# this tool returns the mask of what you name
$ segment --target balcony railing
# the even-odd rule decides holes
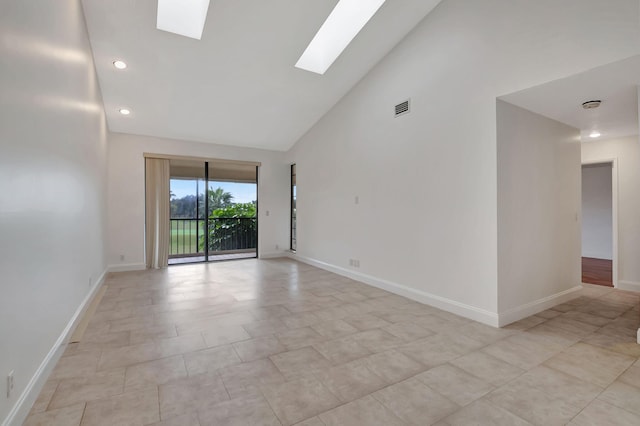
[[[172,219],[170,221],[170,244],[169,257],[177,257],[195,255],[200,253],[204,253],[204,246],[202,242],[205,234],[205,220],[189,218],[181,219]]]
[[[208,247],[210,253],[215,253],[236,251],[255,250],[257,246],[257,218],[211,218],[207,220],[209,224]],[[203,255],[204,253],[206,231],[205,226],[205,219],[188,218],[172,219],[170,221],[170,257],[181,257],[199,255]]]

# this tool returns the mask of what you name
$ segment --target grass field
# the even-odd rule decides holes
[[[201,239],[204,234],[204,221],[188,220],[171,220],[171,226],[170,255],[198,253],[198,235]],[[199,231],[198,228],[198,221],[199,225]]]

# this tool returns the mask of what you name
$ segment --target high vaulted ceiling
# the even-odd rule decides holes
[[[294,65],[338,0],[211,0],[202,40],[195,40],[156,29],[157,0],[82,0],[110,131],[278,150],[287,150],[307,131],[416,25],[438,4],[441,0],[388,0],[326,73],[319,75],[298,69]],[[122,71],[116,70],[111,63],[117,59],[123,59],[129,67]],[[124,117],[117,111],[125,106],[133,112]]]

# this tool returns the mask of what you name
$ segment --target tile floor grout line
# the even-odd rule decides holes
[[[84,402],[84,404],[82,414],[78,426],[81,426],[84,420],[88,403],[86,402]]]
[[[56,385],[53,393],[52,393],[47,405],[43,411],[44,412],[49,411],[52,402],[56,392],[57,392],[59,385],[60,387],[61,380],[58,380],[58,381],[57,385]]]
[[[263,387],[266,385],[258,385],[258,389],[262,397],[269,407],[280,424],[282,426],[284,425],[283,421],[284,420],[279,417],[271,403],[266,396],[264,392]],[[307,419],[304,419],[300,421],[304,421]]]
[[[161,413],[160,393],[160,385],[157,385],[156,388],[157,396],[158,396],[157,400],[158,416],[159,421],[163,421],[163,419]]]
[[[531,424],[529,425],[534,426],[535,425],[523,418],[519,415],[507,409],[502,407],[483,397],[484,398],[480,398],[486,403],[493,407],[503,410],[520,419],[526,423]]]
[[[224,387],[228,397],[229,398],[228,401],[230,401],[234,399],[236,399],[231,397],[231,394],[228,387],[220,373],[219,370],[219,369],[214,372],[213,372],[219,379],[222,383],[223,387]]]

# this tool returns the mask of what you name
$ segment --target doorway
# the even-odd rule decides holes
[[[617,207],[617,181],[615,171],[615,160],[602,162],[582,164],[582,282],[610,287],[614,287],[617,281],[617,219],[616,215]]]
[[[203,161],[172,159],[170,163],[170,224],[169,265],[213,261],[252,258],[257,257],[258,235],[258,170],[257,166],[229,161]]]

